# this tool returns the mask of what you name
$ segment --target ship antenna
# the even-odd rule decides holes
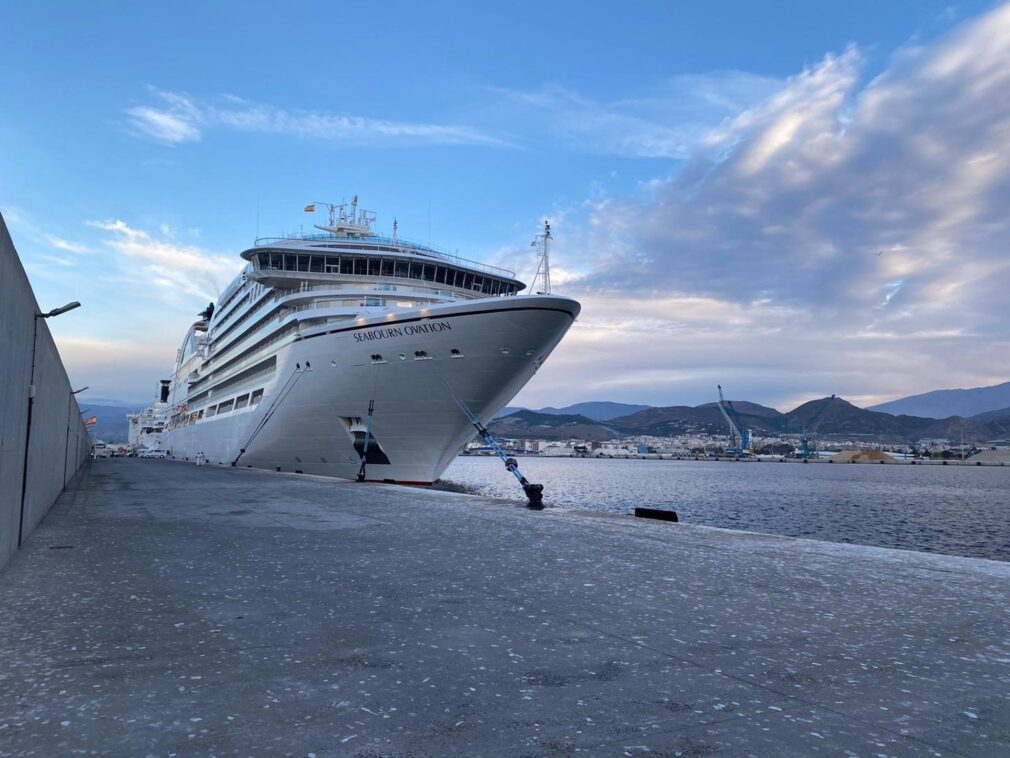
[[[530,246],[538,248],[538,268],[533,280],[533,288],[534,290],[538,278],[541,283],[541,289],[536,291],[539,294],[551,294],[550,267],[549,254],[550,240],[552,240],[551,228],[548,220],[544,220],[544,232],[536,236]]]
[[[398,243],[398,222],[396,218],[394,218],[392,230],[392,239],[393,243]]]

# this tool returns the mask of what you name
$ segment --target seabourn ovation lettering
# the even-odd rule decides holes
[[[445,321],[437,321],[437,322],[414,324],[398,327],[385,327],[354,333],[354,342],[360,342],[380,340],[397,337],[410,336],[419,334],[436,333],[447,331],[451,331],[451,324]]]

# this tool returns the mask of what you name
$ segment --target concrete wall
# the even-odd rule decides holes
[[[6,565],[19,546],[19,523],[21,541],[25,540],[45,516],[69,480],[88,457],[90,445],[69,380],[45,320],[34,316],[40,310],[5,224],[0,215],[0,570]],[[27,483],[22,497],[29,390],[32,367],[32,345],[36,322],[35,388],[28,460]],[[64,304],[46,303],[46,311]]]

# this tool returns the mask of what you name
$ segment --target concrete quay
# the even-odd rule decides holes
[[[111,459],[85,466],[0,578],[0,755],[572,756],[723,755],[1005,756],[1010,753],[1010,564],[753,534],[556,509],[534,514],[513,503],[450,493],[155,460]]]

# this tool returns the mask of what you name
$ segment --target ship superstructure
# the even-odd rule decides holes
[[[526,384],[568,330],[581,309],[576,300],[552,295],[521,295],[526,286],[511,271],[468,260],[446,251],[400,239],[395,221],[391,237],[374,233],[375,215],[358,207],[356,199],[344,205],[315,204],[328,208],[327,221],[313,234],[260,239],[242,254],[248,265],[191,326],[179,351],[168,400],[170,412],[163,443],[173,458],[193,459],[200,453],[211,462],[371,480],[432,483],[474,434],[462,405],[485,423]]]
[[[154,400],[151,405],[136,413],[127,414],[128,424],[128,444],[131,450],[135,453],[147,450],[162,450],[164,445],[163,434],[169,420],[170,412],[170,406],[168,402],[171,380],[162,380]]]

